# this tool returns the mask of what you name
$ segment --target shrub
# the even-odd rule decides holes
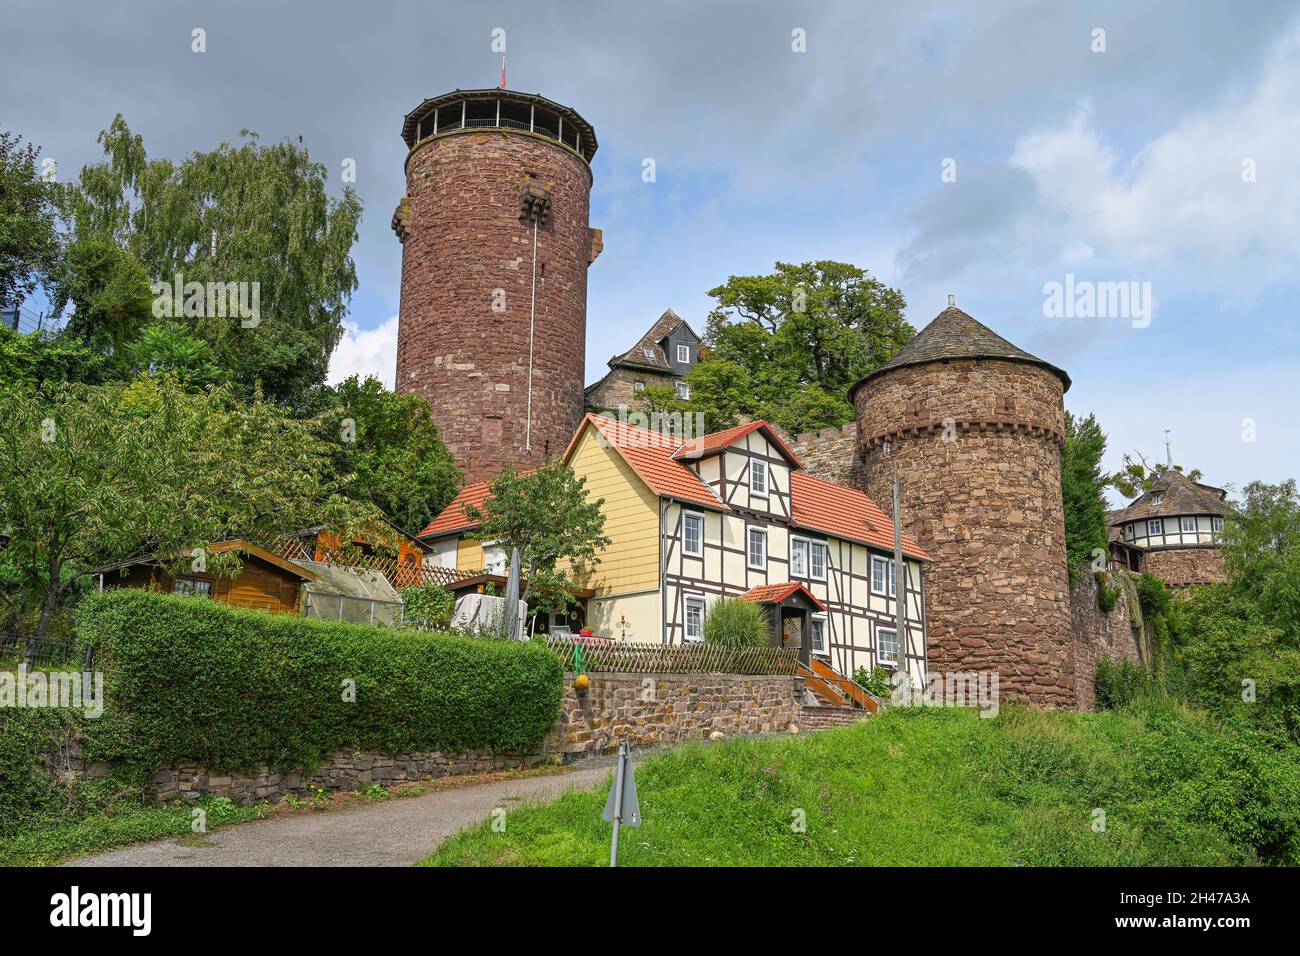
[[[1159,696],[1160,684],[1157,678],[1142,665],[1127,659],[1117,662],[1106,657],[1098,661],[1094,684],[1097,705],[1099,709],[1112,710],[1120,709],[1149,696]]]
[[[879,698],[889,700],[893,690],[890,671],[877,665],[869,674],[864,666],[859,666],[853,677],[853,681],[870,693]]]
[[[329,751],[346,747],[385,752],[487,749],[496,752],[526,752],[540,743],[558,715],[563,682],[558,657],[535,644],[483,641],[239,610],[203,601],[122,589],[92,596],[83,604],[78,621],[80,640],[94,643],[105,678],[106,707],[102,719],[87,722],[85,749],[89,759],[109,759],[137,776],[180,762],[194,762],[220,772],[249,768],[264,762],[274,767],[311,767]]]
[[[1099,609],[1104,613],[1109,614],[1114,610],[1120,594],[1120,588],[1109,584],[1108,576],[1102,572],[1095,572],[1094,577],[1097,587],[1097,601]]]
[[[47,765],[48,755],[56,751],[71,735],[81,712],[48,708],[0,708],[0,837],[6,837],[44,821],[57,818],[68,800],[49,776]]]
[[[406,622],[414,624],[425,630],[444,631],[449,627],[455,608],[456,597],[453,593],[438,585],[424,585],[403,587],[400,593],[404,604],[404,618]]]
[[[769,645],[770,635],[768,621],[762,607],[757,603],[736,598],[720,598],[710,608],[704,620],[703,630],[705,643],[735,647],[760,647]]]

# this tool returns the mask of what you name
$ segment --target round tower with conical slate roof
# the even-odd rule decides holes
[[[891,502],[893,476],[900,477],[904,527],[934,559],[925,577],[930,672],[999,670],[1001,693],[1042,706],[1069,707],[1075,704],[1060,459],[1064,438],[1063,394],[1071,382],[1064,371],[1012,345],[954,305],[940,313],[898,355],[856,383],[849,395],[856,408],[863,489],[875,502]]]
[[[406,192],[391,221],[403,248],[395,387],[400,392],[415,392],[428,399],[443,438],[467,482],[490,478],[504,467],[529,468],[562,453],[583,415],[587,269],[601,249],[601,234],[588,225],[591,160],[598,146],[593,129],[577,112],[543,97],[505,89],[461,90],[426,100],[406,116],[401,133],[408,146]]]

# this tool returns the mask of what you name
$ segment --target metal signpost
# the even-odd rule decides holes
[[[611,788],[603,814],[603,820],[613,823],[613,835],[610,860],[610,867],[617,867],[620,830],[620,824],[639,828],[641,820],[634,775],[627,743],[622,741],[619,746],[615,782]]]

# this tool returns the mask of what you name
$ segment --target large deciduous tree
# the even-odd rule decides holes
[[[152,282],[160,283],[153,298],[154,316],[183,322],[210,347],[213,360],[246,395],[259,388],[273,400],[297,400],[324,381],[330,354],[342,336],[342,320],[357,282],[351,252],[363,206],[354,190],[346,186],[337,199],[327,191],[327,168],[312,161],[301,145],[287,141],[264,147],[253,133],[242,130],[240,142],[193,154],[176,164],[166,159],[148,159],[143,142],[119,115],[99,137],[107,161],[84,168],[77,182],[63,189],[61,202],[72,229],[73,243],[110,242],[142,267]],[[225,314],[210,293],[196,310],[185,282],[223,290],[231,283],[242,284],[249,301],[256,282],[258,309],[254,320]],[[174,289],[180,280],[181,300],[161,293],[162,284]],[[90,286],[93,293],[112,286],[102,283]]]
[[[690,404],[709,415],[711,429],[733,423],[737,415],[766,419],[794,432],[841,424],[854,418],[846,393],[855,381],[889,359],[916,334],[903,316],[906,305],[903,295],[854,265],[824,260],[799,264],[776,263],[774,273],[761,276],[733,276],[709,293],[718,302],[708,317],[707,354],[688,377],[692,395]]]
[[[242,538],[274,547],[278,535],[321,523],[349,541],[357,529],[373,527],[379,516],[372,508],[346,499],[330,476],[329,448],[306,422],[295,420],[267,401],[236,402],[227,389],[188,391],[166,376],[140,379],[130,384],[93,387],[60,383],[41,386],[0,383],[0,528],[6,533],[5,558],[29,604],[40,607],[35,636],[42,639],[62,596],[78,577],[96,565],[152,552],[169,559],[220,540]]]
[[[327,393],[322,400],[333,405],[321,418],[327,436],[336,446],[335,462],[337,474],[351,476],[347,490],[350,496],[374,505],[401,529],[416,534],[452,500],[461,480],[452,458],[441,440],[428,401],[417,395],[389,392],[377,378],[352,376]]]
[[[1100,466],[1107,440],[1093,414],[1080,418],[1065,412],[1066,437],[1061,464],[1065,535],[1070,583],[1075,581],[1081,565],[1092,558],[1097,549],[1105,556],[1109,541],[1106,503],[1104,493],[1107,477]]]
[[[38,166],[39,149],[29,143],[24,145],[21,137],[0,129],[0,305],[16,306],[54,271],[60,255],[60,238],[57,228],[56,190],[53,182],[46,179]]]

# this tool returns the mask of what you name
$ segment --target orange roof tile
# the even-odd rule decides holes
[[[482,481],[464,487],[460,492],[416,537],[423,538],[436,535],[440,535],[474,526],[475,522],[471,521],[463,509],[467,504],[481,508],[488,495],[488,481]]]
[[[809,591],[805,585],[799,582],[786,582],[759,586],[753,588],[741,596],[741,599],[758,603],[780,603],[793,594],[800,591],[817,607],[823,611],[827,610],[825,604]]]
[[[764,420],[758,420],[729,429],[708,434],[684,444],[675,454],[676,458],[697,458],[732,444],[741,437],[761,429],[769,439],[779,446],[784,454],[798,467],[802,467],[801,463],[775,429]]]
[[[797,471],[791,472],[793,519],[796,525],[864,543],[886,550],[893,550],[892,520],[866,495],[853,489]],[[931,560],[910,535],[902,534],[902,550],[906,555],[924,560]]]
[[[596,428],[654,494],[723,511],[731,510],[691,468],[673,456],[683,448],[681,440],[606,416],[588,413],[565,452],[564,460],[569,461],[587,424]],[[892,522],[864,493],[809,475],[797,467],[790,470],[794,525],[890,551],[893,547]],[[418,535],[422,538],[468,529],[475,524],[463,513],[466,503],[480,508],[489,495],[487,481],[468,486]],[[701,437],[706,449],[720,448],[767,424],[761,421]],[[903,552],[910,557],[929,560],[912,537],[902,535]],[[781,439],[769,427],[768,432],[778,443]]]

